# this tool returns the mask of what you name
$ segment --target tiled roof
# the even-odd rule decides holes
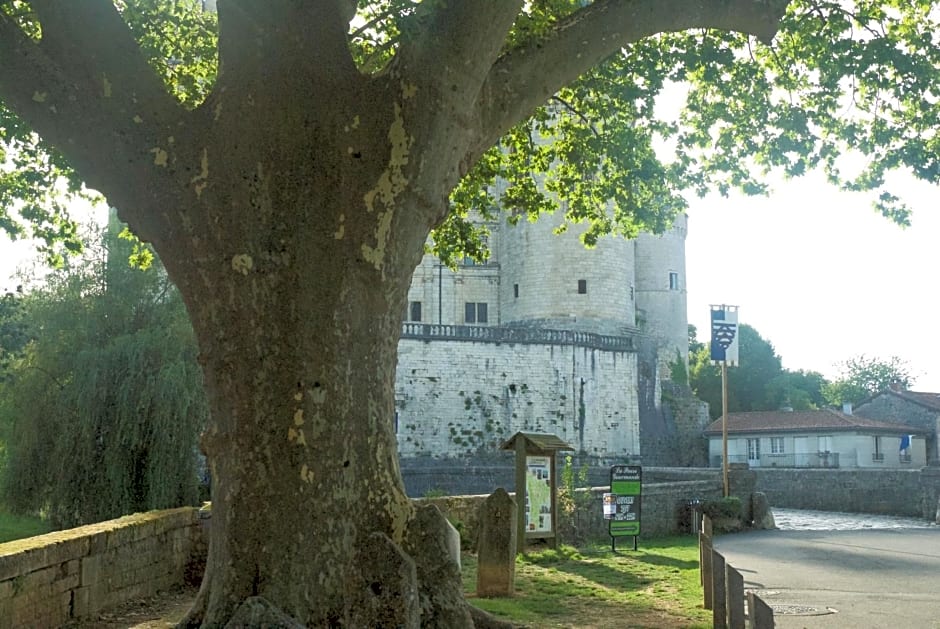
[[[871,432],[899,434],[903,432],[911,434],[929,434],[927,429],[899,423],[893,423],[873,420],[855,415],[850,415],[830,409],[806,411],[764,411],[737,413],[728,413],[728,433],[782,432],[855,431],[861,430]],[[719,419],[707,426],[704,432],[709,435],[722,434],[722,420]]]

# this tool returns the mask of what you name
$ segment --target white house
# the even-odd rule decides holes
[[[925,437],[930,432],[923,427],[864,418],[847,412],[826,409],[809,411],[766,411],[728,414],[728,458],[730,463],[747,462],[753,467],[919,468],[926,465]],[[709,460],[713,466],[720,466],[722,458],[722,420],[718,419],[703,431],[709,441]]]

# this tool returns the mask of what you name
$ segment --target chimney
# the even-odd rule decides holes
[[[853,404],[850,402],[843,402],[842,408],[842,412],[846,415],[850,415],[850,417],[853,413]]]

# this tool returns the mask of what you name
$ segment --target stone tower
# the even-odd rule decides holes
[[[500,297],[501,322],[505,325],[526,325],[620,335],[636,333],[635,319],[634,242],[610,235],[602,238],[594,249],[586,249],[579,238],[586,228],[579,225],[571,226],[565,234],[555,234],[554,230],[561,224],[563,214],[561,209],[553,215],[544,216],[534,223],[523,220],[516,225],[502,224],[500,232],[498,258],[501,266]]]
[[[688,364],[688,336],[685,243],[687,232],[687,216],[681,213],[676,219],[671,229],[661,235],[642,234],[635,240],[636,294],[637,324],[641,333],[651,338],[659,348],[658,355],[661,378],[669,376],[668,365],[676,360],[677,352],[684,365]]]

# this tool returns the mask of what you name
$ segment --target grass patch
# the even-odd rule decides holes
[[[12,515],[0,509],[0,543],[11,541],[24,538],[43,534],[51,531],[51,527],[44,521],[37,517]]]
[[[711,612],[702,609],[702,588],[699,584],[697,539],[690,537],[672,537],[641,541],[639,551],[621,550],[615,556],[606,545],[598,544],[578,550],[568,547],[531,553],[516,562],[516,596],[504,599],[476,598],[476,556],[465,555],[463,559],[464,590],[472,604],[514,623],[533,628],[568,627],[607,629],[634,627],[654,627],[667,629],[711,627]]]

